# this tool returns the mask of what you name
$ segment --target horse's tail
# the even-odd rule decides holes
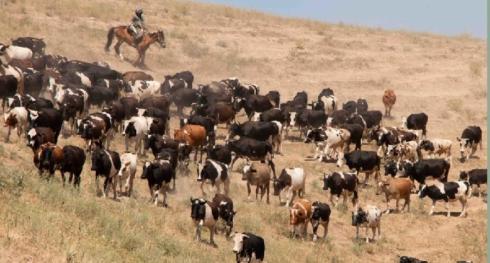
[[[108,52],[109,52],[109,49],[112,43],[112,41],[114,37],[115,31],[115,27],[111,27],[107,35],[107,42],[105,46],[105,51]]]

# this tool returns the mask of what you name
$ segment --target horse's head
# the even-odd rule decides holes
[[[164,48],[166,47],[165,38],[164,34],[162,30],[158,30],[160,31],[157,31],[157,41],[163,49]]]

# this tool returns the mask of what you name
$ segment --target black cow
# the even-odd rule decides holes
[[[67,145],[63,147],[63,156],[61,164],[61,172],[64,184],[65,180],[64,173],[68,172],[70,174],[68,182],[71,183],[73,177],[73,185],[76,187],[80,187],[80,177],[86,158],[86,154],[85,156],[84,150],[76,146],[71,145]]]
[[[278,91],[272,90],[273,91],[269,91],[265,96],[269,98],[269,100],[273,102],[275,104],[274,107],[274,108],[278,108],[280,104],[280,93]]]
[[[147,179],[150,192],[150,200],[156,204],[154,205],[158,205],[158,196],[160,192],[163,196],[163,206],[166,207],[168,206],[166,200],[167,195],[166,193],[168,184],[175,178],[175,170],[170,162],[166,160],[158,160],[158,159],[151,162],[145,162],[141,179]]]
[[[412,181],[415,180],[420,184],[420,187],[425,184],[425,179],[428,177],[433,177],[434,179],[438,179],[442,182],[447,182],[449,172],[450,168],[450,164],[447,160],[441,159],[427,159],[425,160],[420,160],[416,163],[412,163],[408,161],[401,165],[403,175],[409,176]]]
[[[95,83],[99,79],[122,79],[122,74],[114,70],[104,67],[85,62],[74,60],[71,61],[63,62],[57,67],[62,75],[64,75],[69,72],[81,72],[89,78],[92,83]]]
[[[355,150],[361,150],[362,144],[363,130],[364,130],[362,126],[358,124],[343,124],[339,127],[348,130],[350,133],[350,139],[349,144],[347,147],[348,152],[349,150],[349,146],[351,143],[355,144]]]
[[[410,114],[406,119],[404,122],[404,127],[414,130],[422,130],[422,137],[425,138],[427,131],[428,116],[424,113],[418,113],[414,114]]]
[[[28,119],[31,127],[48,127],[52,129],[55,134],[54,143],[57,143],[57,140],[60,133],[63,122],[63,118],[61,113],[59,110],[46,108],[39,111],[31,110],[28,111]]]
[[[138,104],[138,100],[136,98],[132,97],[123,97],[125,98],[120,98],[119,102],[122,104],[124,111],[124,119],[129,119],[134,116],[136,116],[138,112],[137,108]]]
[[[258,160],[265,161],[273,156],[273,147],[269,142],[259,141],[251,138],[243,137],[237,140],[230,140],[227,144],[230,150],[236,154],[232,161],[230,167],[230,171],[238,158],[246,158],[252,160]]]
[[[264,258],[265,252],[265,246],[264,239],[261,237],[248,232],[244,232],[242,233],[235,233],[234,238],[234,244],[233,251],[236,255],[236,262],[238,263],[245,259],[250,263],[254,254],[256,260],[262,262]]]
[[[460,174],[459,179],[462,180],[467,181],[473,189],[473,185],[477,185],[478,189],[478,196],[481,197],[481,192],[480,185],[485,184],[487,184],[487,169],[473,169],[467,172],[465,171],[461,171]]]
[[[328,204],[317,201],[316,201],[312,203],[312,212],[310,221],[313,229],[313,241],[316,241],[318,237],[317,232],[319,225],[323,225],[324,231],[323,239],[325,239],[328,233],[328,227],[331,211],[330,207]]]
[[[375,174],[376,185],[379,176],[381,159],[376,152],[372,151],[365,151],[357,150],[352,152],[344,154],[345,161],[350,170],[356,170],[358,177],[360,172],[366,173],[365,179],[363,184],[366,185],[370,175],[373,173]]]
[[[352,202],[354,206],[357,202],[358,198],[358,194],[357,190],[358,186],[358,179],[354,173],[335,172],[331,174],[325,174],[323,180],[324,184],[323,186],[323,190],[327,191],[330,187],[330,201],[335,208],[337,205],[338,199],[342,193],[343,197],[343,204],[346,205],[346,199],[348,194],[352,193],[353,195]],[[335,195],[337,200],[336,202],[332,201]]]
[[[457,139],[460,143],[460,145],[461,161],[469,160],[468,159],[476,152],[478,144],[480,145],[480,149],[482,149],[482,131],[480,127],[476,126],[470,126],[466,128],[465,128],[462,133],[461,138],[458,137]],[[471,149],[471,153],[467,152]]]
[[[417,259],[417,258],[406,256],[400,256],[400,263],[428,263],[428,261],[422,260]]]
[[[357,112],[357,103],[358,102],[350,100],[352,101],[348,101],[342,105],[342,109],[347,111],[351,114],[353,114]]]
[[[462,211],[459,217],[465,216],[466,212],[465,208],[466,208],[467,199],[470,194],[470,186],[468,182],[464,181],[459,181],[455,182],[445,182],[440,185],[429,185],[431,186],[424,185],[420,190],[418,194],[421,199],[427,196],[432,200],[432,206],[429,215],[433,215],[435,205],[437,201],[444,201],[446,204],[447,215],[449,218],[450,214],[449,208],[447,204],[450,201],[454,201],[459,200],[462,205]]]
[[[173,149],[178,151],[179,149],[179,142],[173,139],[167,138],[162,138],[162,136],[159,136],[155,134],[150,134],[145,138],[144,142],[144,146],[145,150],[150,149],[151,149],[153,154],[155,158],[157,158],[159,153],[164,149],[167,148]]]
[[[289,124],[290,128],[295,126],[299,127],[300,133],[300,138],[306,133],[307,128],[317,128],[325,126],[327,121],[327,116],[324,111],[317,111],[308,109],[304,109],[299,112],[295,112],[291,113],[291,120]]]
[[[93,150],[91,159],[92,163],[91,170],[95,172],[96,178],[96,189],[98,193],[99,189],[99,176],[105,177],[102,194],[106,198],[111,183],[113,188],[114,194],[114,199],[118,198],[117,197],[116,192],[116,178],[117,174],[121,167],[121,162],[119,154],[117,152],[104,149],[99,143],[96,148]]]
[[[42,89],[43,85],[43,79],[44,75],[43,72],[31,72],[33,73],[24,74],[24,94],[29,94],[35,97],[38,97]]]
[[[110,105],[114,101],[118,99],[120,95],[119,87],[115,87],[116,84],[112,84],[115,83],[122,82],[122,80],[100,80],[99,82],[92,86],[86,89],[89,95],[88,100],[88,105],[95,105],[99,106],[106,105]]]
[[[179,89],[171,94],[170,97],[173,103],[176,105],[179,116],[182,116],[183,112],[182,111],[184,107],[189,107],[193,104],[198,102],[199,98],[199,92],[194,89],[186,88],[184,89]]]
[[[173,75],[168,75],[164,76],[164,79],[180,79],[184,80],[189,88],[192,88],[193,83],[194,79],[194,75],[189,71],[181,71],[183,72],[179,72]]]
[[[207,150],[207,158],[208,158],[219,161],[219,162],[224,163],[229,165],[231,163],[232,159],[232,153],[230,149],[227,145],[210,145]]]
[[[336,127],[345,123],[347,123],[351,114],[351,113],[347,111],[342,109],[343,110],[337,110],[333,111],[329,116],[328,114],[328,119],[327,123],[329,126]]]
[[[7,102],[7,98],[12,97],[16,94],[17,90],[17,86],[18,84],[17,80],[14,76],[10,75],[3,75],[5,76],[0,76],[0,96],[2,99],[2,111],[5,111],[5,105]]]
[[[379,127],[382,120],[382,112],[377,110],[373,110],[375,111],[371,111],[361,112],[360,114],[366,124],[366,129],[370,129],[377,126]]]
[[[165,76],[165,78],[160,88],[161,88],[161,93],[164,94],[171,94],[177,91],[182,89],[191,88],[185,80],[178,78],[173,78],[169,76]]]
[[[366,100],[364,99],[358,99],[357,102],[357,113],[364,113],[368,111],[368,104]]]
[[[249,121],[242,124],[235,123],[230,126],[229,130],[228,139],[233,138],[236,136],[252,138],[258,140],[262,141],[266,141],[280,134],[278,127],[274,123],[270,122],[261,122]]]
[[[279,122],[284,126],[289,124],[290,120],[290,113],[285,110],[282,110],[277,108],[273,108],[268,110],[261,113],[260,112],[259,119],[257,120],[264,122],[278,121]]]
[[[214,206],[218,208],[219,213],[219,217],[223,220],[225,224],[225,228],[226,236],[230,236],[231,233],[233,229],[233,222],[236,211],[234,211],[233,203],[232,199],[227,196],[222,194],[216,193],[212,201],[214,204]]]
[[[306,92],[304,91],[300,91],[302,92],[297,92],[295,96],[293,98],[292,103],[298,111],[299,110],[306,109],[308,100],[308,96]]]
[[[154,134],[161,135],[168,134],[168,127],[169,127],[167,119],[156,118],[152,118],[152,121],[149,127],[148,132],[150,134]]]
[[[237,98],[235,101],[234,106],[235,110],[239,111],[242,108],[244,108],[245,112],[248,117],[249,121],[251,119],[255,112],[263,112],[270,109],[274,107],[274,106],[271,102],[267,96],[253,94],[245,98]]]

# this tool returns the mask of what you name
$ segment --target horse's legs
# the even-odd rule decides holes
[[[124,61],[124,57],[120,49],[121,46],[123,42],[120,40],[118,40],[118,41],[114,47],[116,53],[122,61],[123,59]]]

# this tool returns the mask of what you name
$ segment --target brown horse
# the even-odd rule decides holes
[[[121,52],[120,47],[124,42],[133,47],[137,49],[139,56],[134,63],[134,65],[139,66],[144,66],[145,57],[145,53],[149,46],[155,42],[159,43],[162,48],[166,48],[164,32],[160,30],[156,32],[144,33],[141,39],[138,43],[135,43],[133,38],[128,31],[127,26],[120,26],[116,27],[112,27],[109,31],[107,37],[107,41],[105,49],[108,53],[113,39],[115,35],[117,39],[117,42],[114,46],[117,55],[123,60],[125,60]]]

